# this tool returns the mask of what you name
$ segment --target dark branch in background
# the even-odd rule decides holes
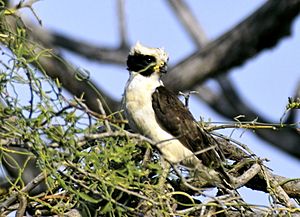
[[[105,109],[109,112],[119,110],[119,102],[113,99],[93,82],[88,75],[85,75],[79,70],[74,67],[60,56],[58,51],[54,47],[53,43],[59,41],[65,46],[69,46],[79,50],[83,56],[88,49],[87,55],[91,55],[91,53],[97,54],[97,58],[101,59],[106,62],[121,63],[123,58],[120,57],[125,54],[125,50],[109,50],[105,48],[96,48],[91,45],[88,45],[80,42],[76,42],[66,38],[52,35],[40,29],[40,28],[31,26],[30,36],[32,41],[33,40],[44,47],[44,49],[52,50],[53,53],[57,53],[56,58],[52,56],[48,58],[40,55],[37,66],[40,70],[44,72],[53,79],[58,79],[62,84],[70,93],[79,98],[83,97],[85,103],[90,109],[100,114],[99,107],[97,101],[98,98],[105,105]]]
[[[32,32],[42,43],[48,43],[53,46],[57,46],[73,52],[86,58],[90,60],[95,60],[101,62],[113,64],[125,65],[126,58],[128,54],[129,49],[125,47],[118,48],[98,47],[95,45],[79,40],[73,39],[64,35],[58,33],[52,32],[47,32],[41,29],[37,32],[38,28],[33,28],[36,30]]]
[[[127,30],[125,11],[125,0],[118,0],[117,3],[117,12],[119,20],[118,25],[119,23],[120,44],[120,49],[125,48],[126,51],[128,47]]]
[[[198,85],[206,79],[221,74],[234,67],[243,64],[247,60],[258,54],[264,49],[273,47],[284,37],[290,34],[291,25],[293,20],[300,13],[300,0],[271,0],[266,2],[263,6],[235,27],[217,39],[209,43],[199,51],[196,52],[175,66],[166,77],[164,81],[167,86],[172,88],[175,91],[179,91],[191,90],[196,85]]]
[[[47,75],[54,79],[59,79],[59,80],[65,88],[67,86],[70,93],[79,98],[83,97],[84,101],[90,109],[100,114],[101,114],[97,101],[97,99],[109,106],[104,108],[108,111],[113,110],[119,110],[119,103],[111,98],[105,92],[95,85],[92,81],[88,79],[88,80],[76,78],[82,76],[81,71],[77,70],[73,67],[69,65],[69,66],[57,59],[53,58],[46,58],[42,57],[39,61],[40,65],[42,69],[47,69]]]
[[[126,59],[129,51],[128,42],[126,31],[126,24],[124,8],[124,0],[118,0],[117,8],[118,14],[120,41],[120,46],[115,48],[109,47],[103,47],[94,45],[83,40],[77,40],[71,37],[61,34],[57,32],[46,31],[44,28],[38,27],[29,23],[28,24],[33,31],[31,32],[32,36],[40,41],[43,45],[47,45],[47,47],[58,47],[63,48],[70,51],[87,58],[89,60],[93,60],[105,63],[123,65],[125,70]],[[67,90],[68,88],[66,85],[65,87]]]
[[[204,46],[208,41],[208,40],[204,31],[199,23],[183,0],[169,0],[166,2],[168,2],[174,11],[177,16],[178,20],[182,23],[186,30],[190,35],[190,36],[198,47],[200,48]]]

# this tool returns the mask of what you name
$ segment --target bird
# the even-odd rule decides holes
[[[127,61],[127,69],[130,75],[125,87],[122,103],[125,115],[132,130],[149,138],[153,141],[163,157],[173,164],[181,164],[187,166],[192,167],[200,162],[206,166],[213,167],[219,167],[221,158],[206,132],[199,125],[189,110],[180,100],[176,94],[166,88],[161,79],[162,75],[167,74],[167,65],[169,58],[167,52],[162,48],[153,48],[145,46],[138,42],[130,49]]]

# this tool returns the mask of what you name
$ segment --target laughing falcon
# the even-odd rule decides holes
[[[196,155],[194,154],[211,146],[206,133],[200,127],[190,112],[174,93],[165,88],[160,75],[167,73],[168,54],[161,48],[151,48],[143,46],[139,43],[132,47],[129,53],[127,61],[127,68],[130,74],[123,97],[123,107],[130,126],[133,130],[142,134],[155,142],[158,149],[167,160],[172,163],[180,163],[189,166],[194,166],[200,159],[204,165],[209,166],[216,167],[219,161],[219,157],[216,151],[212,148]]]

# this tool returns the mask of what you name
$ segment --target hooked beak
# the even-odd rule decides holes
[[[163,74],[167,73],[167,64],[165,63],[164,65],[160,67],[160,73],[165,73]]]

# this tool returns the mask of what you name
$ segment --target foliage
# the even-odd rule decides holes
[[[0,214],[6,214],[14,210],[21,213],[26,211],[32,215],[42,215],[65,214],[74,209],[80,210],[84,216],[104,215],[111,216],[135,216],[144,214],[150,216],[165,216],[174,215],[181,216],[223,213],[227,214],[233,210],[240,212],[253,207],[228,192],[215,197],[210,196],[203,193],[207,186],[196,186],[195,181],[200,181],[191,176],[188,169],[173,165],[170,173],[166,162],[162,159],[150,140],[140,135],[131,133],[125,129],[126,120],[120,119],[120,112],[108,115],[103,110],[102,102],[98,101],[99,109],[103,114],[97,114],[85,106],[83,98],[74,97],[63,91],[61,81],[57,78],[49,78],[40,63],[41,58],[53,58],[67,65],[51,50],[47,49],[36,43],[29,36],[28,29],[16,12],[2,7],[0,14],[1,67],[0,76],[0,157],[3,163],[13,166],[18,175],[9,181],[10,187],[4,190],[0,199]],[[273,197],[272,206],[265,212],[273,214],[293,212],[298,210],[286,205],[289,200],[283,197],[271,180],[261,160],[243,146],[240,157],[244,154],[247,158],[233,164],[229,164],[232,174],[247,171],[253,162],[263,175],[262,180],[266,180],[267,190]],[[33,183],[25,181],[24,175],[28,168],[37,170],[39,175],[31,177]],[[46,189],[35,194],[28,187],[31,183],[34,187],[42,184],[46,184]],[[85,74],[79,70],[74,75],[74,79],[81,79]],[[23,164],[18,163],[16,156],[22,156],[26,159]],[[259,126],[254,123],[245,127],[253,129]],[[205,196],[207,200],[204,204],[200,200],[200,195]],[[245,123],[240,123],[236,128],[243,127]]]
[[[18,24],[14,30],[7,24],[6,15],[2,12],[1,19],[1,40],[4,45],[1,49],[0,99],[2,103],[0,109],[0,121],[1,155],[6,161],[10,154],[28,155],[37,159],[37,164],[42,173],[47,177],[46,182],[48,189],[46,193],[38,196],[31,196],[21,190],[25,185],[21,176],[28,164],[21,165],[19,176],[8,191],[8,195],[2,197],[1,201],[4,202],[9,194],[15,191],[26,196],[30,208],[37,214],[44,212],[62,214],[74,207],[84,206],[88,203],[98,203],[103,204],[100,213],[121,213],[127,210],[125,205],[139,202],[134,197],[141,195],[157,195],[159,190],[155,186],[156,179],[151,176],[160,174],[161,170],[160,165],[155,161],[149,162],[143,166],[141,155],[150,146],[144,143],[140,143],[125,136],[107,136],[106,138],[94,140],[85,138],[85,135],[101,132],[104,128],[104,119],[96,118],[83,104],[80,99],[68,99],[63,92],[59,79],[53,80],[43,73],[38,67],[40,57],[58,58],[50,51],[41,49],[40,53],[36,52],[38,45],[29,40],[22,20],[18,18]],[[18,147],[25,148],[31,152],[16,151],[10,147]],[[122,132],[122,127],[112,122],[111,126]],[[17,184],[21,182],[21,186]]]

